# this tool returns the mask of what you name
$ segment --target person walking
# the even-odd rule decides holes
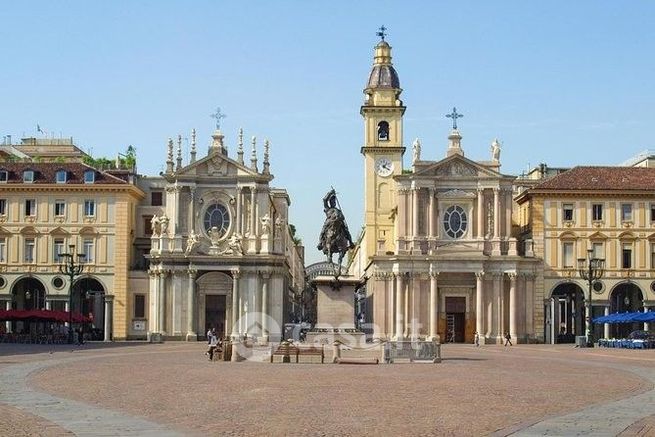
[[[209,361],[213,361],[214,354],[218,345],[218,340],[216,336],[212,334],[210,338],[209,348],[208,349]]]
[[[212,332],[212,328],[210,327],[209,326],[207,333],[206,332],[206,337],[208,344],[209,345],[211,341]]]
[[[476,347],[479,347],[480,345],[480,337],[478,332],[476,331],[474,335],[474,343]]]
[[[505,341],[506,339],[504,346],[506,347],[509,343],[509,346],[511,346],[513,345],[511,341],[511,336],[509,332],[508,331],[505,335]]]

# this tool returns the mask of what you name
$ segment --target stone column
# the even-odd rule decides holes
[[[483,316],[484,288],[484,271],[480,271],[475,273],[476,277],[476,330],[482,340],[485,335]]]
[[[604,323],[604,338],[606,339],[610,338],[610,327],[609,323]],[[604,309],[604,315],[607,316],[610,314],[610,308],[608,304]],[[646,307],[644,310],[646,311]]]
[[[492,336],[495,336],[497,342],[502,342],[503,335],[502,316],[502,302],[501,297],[503,277],[503,272],[494,272],[493,281],[493,289],[492,312]]]
[[[231,335],[232,340],[238,339],[239,335],[239,331],[240,309],[241,299],[239,291],[239,283],[240,271],[237,267],[231,270],[232,278],[232,308],[231,321]]]
[[[525,311],[526,323],[525,323],[527,338],[536,337],[536,333],[534,331],[534,282],[535,276],[532,272],[524,274],[525,288],[524,286],[525,300]]]
[[[250,221],[250,236],[254,238],[257,234],[256,208],[257,199],[256,198],[257,190],[254,186],[251,189],[251,198]]]
[[[516,272],[509,272],[508,275],[510,280],[509,301],[509,332],[511,337],[518,343],[517,320],[517,303],[516,280],[517,276]]]
[[[438,293],[438,278],[439,272],[435,271],[434,272],[431,267],[430,276],[430,297],[429,320],[429,340],[435,340],[438,335],[438,319],[439,313],[438,302],[439,298]]]
[[[511,236],[512,222],[512,203],[513,201],[512,196],[512,192],[511,188],[506,191],[505,203],[506,201],[505,210],[505,214],[506,234],[505,236],[508,240]]]
[[[650,307],[648,305],[644,304],[644,313],[647,313],[649,311]],[[645,322],[644,325],[644,329],[645,331],[649,331],[649,323]]]
[[[500,228],[501,230],[500,221],[500,203],[499,188],[493,188],[494,198],[494,233],[493,237],[497,240],[500,236]]]
[[[395,306],[396,306],[395,335],[395,340],[402,340],[404,332],[404,319],[403,321],[404,311],[403,307],[404,305],[404,281],[402,273],[396,273],[396,301]]]
[[[480,239],[484,239],[485,233],[484,218],[485,220],[484,205],[484,191],[482,188],[478,188],[477,193],[477,237]],[[482,331],[478,331],[479,335]]]
[[[412,200],[413,204],[412,209],[412,238],[414,242],[419,235],[419,197],[420,189],[415,186],[412,189]],[[413,247],[417,247],[415,242]]]
[[[105,294],[104,297],[104,342],[109,342],[112,340],[113,320],[113,307],[114,295]]]
[[[429,234],[428,236],[432,238],[436,236],[435,233],[435,204],[434,200],[435,194],[433,188],[429,188],[428,192],[429,194],[429,210],[428,214]]]
[[[237,185],[236,190],[236,219],[235,228],[237,233],[243,234],[242,227],[242,187]]]
[[[196,282],[197,270],[190,268],[188,270],[187,304],[187,328],[186,341],[197,341],[196,322],[195,314],[196,310]]]
[[[271,273],[267,271],[263,271],[261,277],[262,275],[262,279],[261,316],[261,324],[262,330],[261,341],[267,343],[268,343],[269,339],[268,322],[269,318],[268,299],[268,295],[269,281]]]
[[[166,281],[166,277],[168,273],[163,271],[159,272],[158,303],[158,327],[157,331],[163,334],[165,330],[165,320],[166,314],[165,309],[166,299],[165,295]]]

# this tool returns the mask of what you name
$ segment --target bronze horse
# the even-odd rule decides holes
[[[350,233],[341,209],[337,207],[338,202],[335,190],[333,189],[326,194],[323,200],[326,218],[322,229],[317,248],[323,252],[327,257],[328,261],[333,264],[332,258],[335,253],[339,254],[338,263],[335,267],[335,277],[338,278],[341,272],[341,264],[344,256],[348,250],[354,247]]]

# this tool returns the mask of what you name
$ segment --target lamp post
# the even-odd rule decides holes
[[[603,276],[605,265],[605,260],[600,258],[593,257],[593,249],[587,249],[587,258],[578,258],[578,270],[581,278],[588,282],[588,297],[585,301],[585,306],[586,318],[585,322],[586,326],[586,341],[587,347],[593,347],[592,320],[592,307],[593,283],[598,280]]]
[[[69,252],[59,254],[59,261],[60,259],[59,269],[60,273],[69,276],[69,316],[68,339],[68,344],[73,344],[73,322],[72,318],[73,310],[72,300],[73,284],[75,277],[80,275],[83,272],[85,255],[83,254],[76,254],[75,245],[71,244],[69,247]]]

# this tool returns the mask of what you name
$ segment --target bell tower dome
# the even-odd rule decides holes
[[[406,109],[399,97],[402,92],[398,74],[392,63],[392,48],[385,39],[386,35],[384,25],[377,34],[380,38],[374,49],[373,63],[364,92],[364,103],[361,107],[360,113],[364,119],[364,144],[361,149],[365,162],[364,198],[365,202],[365,238],[362,244],[368,258],[381,251],[386,253],[395,249],[395,240],[392,213],[394,207],[396,187],[394,177],[402,173],[402,158],[405,151],[403,144],[403,116]]]

